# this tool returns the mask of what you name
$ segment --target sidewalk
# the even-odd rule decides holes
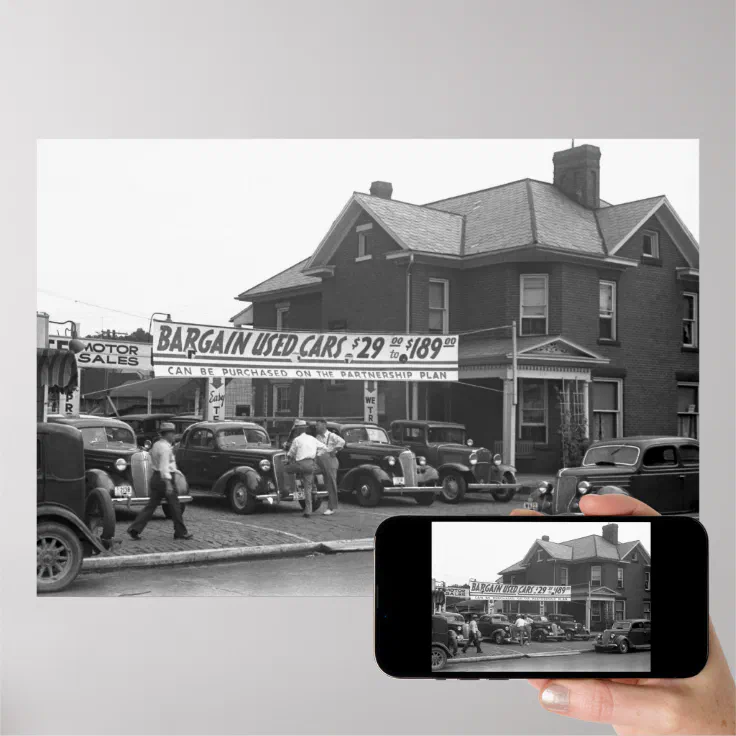
[[[577,641],[568,642],[562,641],[532,642],[528,645],[521,646],[515,643],[506,643],[499,645],[486,641],[481,644],[482,654],[478,654],[475,647],[469,648],[464,655],[461,647],[457,656],[449,660],[447,664],[461,664],[465,662],[488,661],[499,659],[530,657],[543,657],[572,655],[593,651],[593,641]]]

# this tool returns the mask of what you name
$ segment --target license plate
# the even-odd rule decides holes
[[[529,501],[525,501],[523,505],[525,509],[534,510],[538,510],[538,503],[536,502]]]
[[[305,495],[304,491],[295,491],[293,494],[293,500],[303,500],[305,499]]]
[[[393,480],[393,485],[396,486],[403,486],[405,485],[405,481],[404,477],[394,477]]]
[[[132,497],[133,493],[133,489],[132,486],[123,485],[115,487],[115,497],[119,497],[126,498]]]
[[[324,477],[320,474],[319,474],[315,476],[316,478],[316,482],[320,485],[324,485]]]

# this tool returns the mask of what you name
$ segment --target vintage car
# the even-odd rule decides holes
[[[580,623],[575,621],[574,617],[568,614],[559,614],[551,613],[546,615],[550,622],[555,623],[558,627],[562,629],[564,636],[567,641],[571,641],[575,639],[581,639],[588,640],[592,636],[588,630]]]
[[[153,468],[149,453],[139,448],[131,427],[125,422],[111,417],[49,417],[49,422],[75,427],[81,431],[84,448],[84,460],[88,487],[106,489],[115,509],[131,511],[141,509],[148,501]],[[186,480],[181,474],[176,474],[174,478],[180,504],[183,512],[192,499],[188,492]],[[162,503],[162,511],[167,517],[171,518],[171,512],[167,503]]]
[[[437,614],[445,617],[448,623],[448,627],[456,632],[457,638],[459,643],[463,643],[465,639],[466,626],[464,617],[459,613],[449,611],[445,611]]]
[[[646,619],[633,619],[614,622],[612,627],[605,630],[597,636],[594,646],[596,652],[608,652],[615,651],[623,653],[639,649],[651,649],[651,621]]]
[[[532,640],[542,642],[549,640],[561,640],[565,638],[563,630],[559,627],[545,615],[533,614],[525,615],[532,620],[531,633]]]
[[[500,454],[493,456],[488,449],[474,447],[472,440],[467,439],[465,426],[461,424],[427,421],[397,420],[391,423],[391,436],[397,444],[406,445],[419,457],[424,457],[427,463],[439,472],[441,489],[440,496],[445,503],[458,504],[467,492],[492,494],[495,500],[502,502],[510,502],[519,486],[516,481],[515,468],[503,464]]]
[[[432,650],[431,667],[433,672],[443,669],[447,665],[447,660],[454,657],[449,647],[449,625],[445,616],[441,614],[434,614],[432,617]]]
[[[484,614],[479,617],[477,622],[480,634],[482,639],[491,639],[494,643],[499,644],[511,641],[511,623],[507,617],[503,614],[497,613],[491,614]]]
[[[562,469],[558,472],[554,483],[541,482],[532,492],[523,506],[549,515],[580,514],[579,501],[585,493],[629,495],[642,501],[662,514],[696,514],[699,510],[699,442],[691,438],[649,436],[645,437],[631,437],[595,442],[587,450],[580,467]]]
[[[145,450],[150,450],[152,446],[160,436],[160,427],[163,422],[172,422],[176,419],[176,415],[165,413],[153,413],[151,414],[135,414],[121,415],[118,418],[128,424],[134,431],[136,438],[137,444]]]
[[[327,429],[345,439],[345,445],[338,453],[338,487],[341,492],[356,494],[359,505],[366,507],[375,507],[384,496],[405,496],[414,498],[419,505],[428,506],[434,502],[439,476],[436,470],[428,464],[424,458],[418,458],[406,447],[392,443],[385,429],[371,423],[343,423],[327,421]],[[293,427],[284,446],[287,451],[299,428]],[[307,431],[313,436],[316,432],[316,422],[307,422]]]
[[[102,489],[89,487],[86,478],[82,432],[74,427],[55,423],[37,423],[37,592],[42,593],[58,592],[68,587],[78,575],[84,557],[100,554],[113,547],[115,530],[115,514],[108,494]]]
[[[260,503],[277,504],[286,501],[297,501],[305,509],[303,484],[298,478],[294,493],[285,493],[284,466],[286,462],[285,451],[273,448],[267,432],[258,424],[240,421],[203,421],[192,425],[186,429],[175,451],[178,468],[185,474],[193,496],[227,497],[232,510],[239,514],[253,514]],[[312,508],[317,510],[327,495],[321,476],[316,476],[319,488],[313,489]]]

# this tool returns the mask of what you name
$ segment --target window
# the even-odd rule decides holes
[[[531,380],[525,379],[520,381],[521,396],[519,405],[520,409],[519,434],[519,439],[531,441],[542,444],[547,444],[547,401],[546,382],[542,380]]]
[[[649,571],[645,571],[644,576],[644,586],[647,591],[651,590],[651,572]]]
[[[625,601],[616,601],[615,606],[614,619],[617,621],[623,621],[625,618]]]
[[[545,273],[537,275],[521,275],[520,293],[521,317],[520,321],[521,335],[546,335],[548,324],[548,277]]]
[[[601,601],[591,601],[591,618],[593,622],[601,622]]]
[[[617,588],[619,588],[623,589],[624,587],[624,570],[621,566],[617,570]]]
[[[616,340],[616,283],[608,281],[600,281],[599,286],[599,336],[601,339],[612,340]]]
[[[412,427],[408,426],[404,428],[403,439],[408,441],[419,442],[423,441],[423,429],[419,427]]]
[[[612,439],[621,436],[623,427],[622,414],[622,403],[623,381],[619,379],[605,380],[594,379],[592,383],[593,403],[593,437],[594,441]]]
[[[251,414],[251,406],[248,404],[236,404],[235,409],[235,416],[238,417],[244,416],[249,417]]]
[[[679,448],[680,459],[683,465],[699,465],[699,447],[695,445],[684,445]]]
[[[41,479],[44,477],[43,466],[43,458],[42,443],[40,439],[37,439],[37,479]]]
[[[358,232],[358,251],[357,258],[364,258],[369,255],[368,250],[368,236],[366,232]]]
[[[683,347],[694,348],[698,348],[698,295],[694,293],[683,293],[683,324],[682,343]]]
[[[284,330],[288,329],[288,322],[289,306],[278,306],[276,309],[276,330]]]
[[[288,384],[274,386],[274,405],[275,413],[288,413],[291,409],[291,386]]]
[[[433,333],[446,334],[449,330],[449,281],[440,279],[429,279],[429,332]]]
[[[204,429],[193,431],[189,444],[190,447],[201,448],[215,448],[215,441],[213,433],[211,431]]]
[[[675,449],[673,446],[660,446],[650,448],[645,452],[643,460],[643,465],[647,467],[660,467],[675,466],[677,463]]]
[[[635,551],[632,556],[632,561],[634,562],[638,562],[639,558],[639,556],[638,552]]]
[[[694,383],[678,383],[677,389],[678,395],[678,435],[683,437],[698,438],[698,403],[699,385]]]
[[[569,571],[567,567],[560,567],[560,585],[565,586],[569,585]]]
[[[643,605],[643,618],[648,619],[646,620],[651,620],[651,602],[644,602]]]
[[[509,579],[510,584],[515,584],[515,582],[516,576],[512,576],[514,575],[510,576],[510,581]]]
[[[652,259],[659,259],[659,244],[658,233],[654,231],[644,231],[642,235],[642,253],[644,257]]]
[[[544,554],[542,550],[538,550],[537,553],[537,562],[543,562],[544,560]]]
[[[601,585],[601,566],[591,566],[591,584],[599,586]]]

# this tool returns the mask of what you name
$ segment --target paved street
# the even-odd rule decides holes
[[[648,673],[651,669],[651,651],[635,652],[624,655],[612,653],[597,653],[590,651],[582,655],[537,657],[514,659],[463,663],[459,660],[451,660],[447,667],[447,671],[478,672],[509,672],[532,671],[542,672],[565,671],[590,672],[592,673],[620,671]],[[587,648],[593,648],[589,643]]]
[[[281,505],[260,505],[253,515],[240,515],[233,513],[225,499],[198,498],[185,509],[185,522],[195,538],[189,541],[173,540],[173,525],[159,510],[144,531],[140,541],[132,541],[125,532],[135,515],[125,511],[119,512],[116,535],[120,542],[114,549],[113,555],[126,555],[185,550],[241,547],[370,538],[383,520],[398,514],[455,516],[468,515],[508,515],[513,509],[521,507],[528,494],[518,493],[510,503],[497,503],[490,494],[470,494],[461,504],[451,505],[438,501],[427,507],[418,506],[413,499],[386,498],[376,507],[368,509],[359,506],[351,495],[341,497],[339,512],[332,516],[321,515],[326,503],[310,519],[304,518],[298,503],[285,503]]]
[[[125,569],[99,573],[83,573],[68,590],[54,595],[71,597],[130,596],[154,597],[167,596],[373,596],[373,555],[370,551],[354,553],[216,563],[212,564]]]

